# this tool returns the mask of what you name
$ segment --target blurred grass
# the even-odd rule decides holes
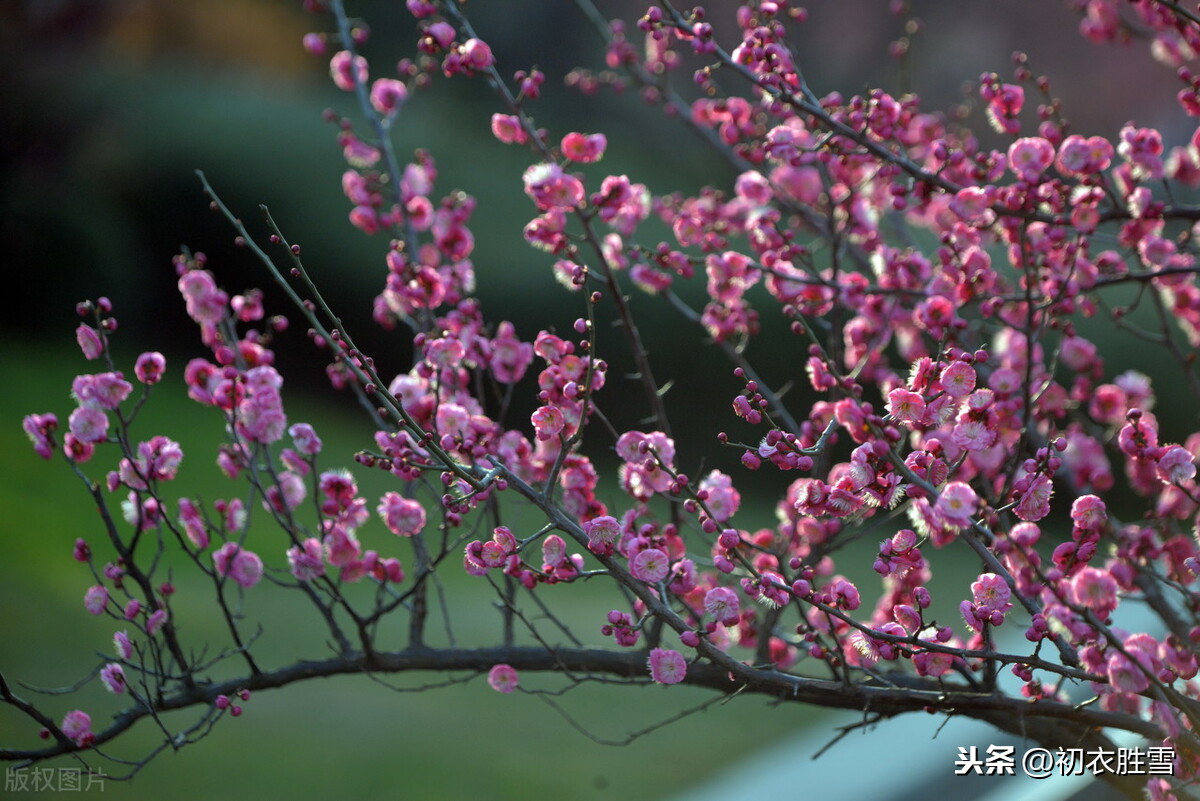
[[[177,753],[162,753],[130,783],[107,782],[104,793],[121,798],[159,798],[165,790],[174,799],[291,797],[296,799],[389,795],[444,799],[522,799],[537,795],[565,799],[620,797],[651,798],[697,783],[739,756],[819,718],[821,711],[790,707],[768,711],[765,698],[740,698],[659,730],[623,748],[597,744],[575,730],[559,714],[529,695],[497,695],[479,678],[441,690],[395,693],[362,676],[319,680],[253,696],[240,719],[225,718],[207,739]],[[73,349],[54,349],[9,341],[0,344],[4,364],[19,380],[17,389],[0,395],[0,501],[6,512],[0,537],[0,668],[6,677],[39,686],[63,686],[75,682],[110,654],[114,621],[87,615],[81,598],[92,577],[69,557],[74,539],[83,535],[103,555],[98,522],[84,490],[60,459],[48,464],[34,456],[19,427],[23,414],[54,410],[64,423],[72,406],[67,394],[74,374],[95,369]],[[229,495],[232,487],[211,464],[221,421],[187,399],[181,386],[182,358],[172,358],[167,379],[156,391],[133,430],[140,439],[162,432],[180,441],[186,454],[178,482],[187,493],[209,499]],[[691,688],[586,686],[558,700],[582,726],[599,738],[620,739],[712,696]],[[267,666],[277,666],[297,657],[324,657],[321,632],[296,597],[264,584],[247,593],[247,608],[266,628],[260,650]],[[348,464],[371,430],[365,421],[330,410],[331,400],[298,396],[283,388],[291,420],[313,420],[326,443],[326,465]],[[466,576],[448,559],[444,584],[455,603],[459,642],[489,644],[499,640],[499,619],[486,584]],[[543,587],[544,600],[595,645],[604,612],[615,604],[598,585]],[[174,577],[180,634],[193,644],[219,637],[220,627],[203,599],[204,582],[179,571]],[[98,728],[119,706],[93,683],[73,697],[39,699],[55,719],[76,706],[89,710]],[[28,722],[6,708],[0,712],[0,743],[35,744]],[[155,730],[144,721],[113,754],[134,759],[155,742]],[[365,546],[392,553],[397,541],[375,521],[362,531]],[[355,471],[368,495],[378,493],[387,475]],[[554,677],[526,675],[523,684],[541,689],[562,686]],[[409,687],[441,681],[445,676],[402,676],[396,684]],[[282,553],[259,547],[269,566],[282,566]],[[101,456],[87,466],[94,476],[108,469]]]

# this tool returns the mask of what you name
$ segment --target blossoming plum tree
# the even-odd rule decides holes
[[[350,222],[380,242],[386,276],[373,310],[379,324],[411,339],[417,357],[407,373],[382,376],[310,280],[300,252],[268,212],[269,242],[258,242],[201,174],[211,205],[294,305],[315,346],[330,355],[329,379],[362,399],[379,432],[355,458],[359,469],[388,473],[394,489],[364,498],[351,471],[330,465],[317,429],[289,418],[271,344],[287,321],[266,318],[259,290],[229,296],[195,252],[176,257],[179,290],[207,351],[181,370],[191,399],[224,421],[227,438],[208,455],[243,493],[216,503],[170,492],[185,454],[167,435],[135,433],[138,410],[173,370],[152,350],[137,359],[129,382],[112,356],[117,326],[108,300],[80,303],[79,348],[103,369],[76,377],[65,426],[50,412],[24,420],[38,456],[65,459],[99,509],[101,536],[76,540],[73,557],[92,571],[83,600],[114,652],[93,674],[130,704],[110,722],[30,700],[0,676],[0,701],[26,719],[33,742],[0,748],[0,758],[25,764],[69,754],[100,759],[139,720],[157,719],[167,748],[198,740],[256,692],[333,674],[430,670],[483,676],[500,693],[525,688],[528,674],[553,671],[575,681],[681,684],[864,712],[870,722],[916,710],[971,716],[1045,747],[1104,748],[1119,729],[1174,752],[1170,775],[1104,777],[1133,796],[1186,797],[1200,772],[1200,561],[1197,421],[1158,420],[1150,380],[1132,371],[1114,377],[1078,322],[1099,315],[1170,352],[1179,368],[1177,390],[1200,396],[1193,355],[1200,342],[1199,207],[1185,202],[1200,181],[1200,132],[1169,149],[1160,131],[1130,123],[1111,138],[1073,134],[1059,102],[1018,53],[1013,84],[987,73],[976,84],[990,134],[922,106],[917,96],[816,94],[787,39],[807,15],[787,0],[741,3],[729,20],[659,0],[634,24],[604,20],[589,0],[575,3],[607,44],[605,69],[571,73],[581,90],[628,84],[702,134],[739,177],[691,196],[654,193],[631,177],[604,172],[605,134],[540,129],[531,116],[546,76],[532,68],[512,75],[452,0],[407,0],[420,31],[415,53],[384,76],[358,52],[368,32],[337,0],[306,0],[325,31],[303,41],[358,106],[355,118],[337,118]],[[520,321],[489,319],[474,295],[472,197],[456,191],[438,200],[435,154],[420,150],[404,164],[389,133],[437,77],[485,81],[495,93],[494,137],[531,155],[522,183],[532,217],[523,231],[579,309],[572,333],[520,331]],[[734,475],[682,462],[672,434],[670,406],[628,300],[630,290],[644,293],[696,332],[696,348],[720,354],[744,390],[720,401],[736,434],[712,432],[711,445],[740,454]],[[1200,77],[1186,66],[1200,49],[1200,18],[1181,4],[1148,0],[1076,0],[1080,33],[1099,44],[1144,38],[1178,78],[1180,117],[1200,117]],[[441,572],[461,570],[494,588],[504,619],[493,642],[451,647],[429,632]],[[267,665],[257,656],[251,615],[270,584],[326,629],[332,653],[286,666]],[[176,628],[162,553],[171,548],[208,581],[228,641],[206,652]],[[766,316],[787,319],[797,372],[817,400],[792,401],[758,375],[748,353]],[[930,581],[936,552],[967,549],[981,567],[952,600],[962,620],[935,619]],[[791,473],[774,528],[751,531],[738,521],[742,494],[764,470]],[[555,594],[583,581],[611,588],[611,611],[598,613],[593,631],[572,630],[555,616]],[[843,545],[866,533],[882,539],[868,561],[878,581],[849,581]],[[1124,285],[1161,325],[1155,332],[1133,325],[1099,292]],[[595,321],[601,307],[617,319],[633,363],[612,366]],[[381,551],[364,549],[357,533],[376,517],[397,538]],[[1123,630],[1119,608],[1133,603],[1153,611],[1152,631]],[[618,431],[606,408],[641,404],[647,424]],[[404,647],[383,645],[383,620],[406,620]],[[676,289],[702,281],[708,302],[695,309]],[[690,71],[698,100],[677,93],[671,76]],[[1125,493],[1136,520],[1119,520],[1111,494]],[[520,505],[537,512],[535,526],[505,517]],[[527,419],[510,412],[519,392],[536,408]],[[186,726],[159,715],[191,709]],[[1025,106],[1028,92],[1043,96],[1034,115]],[[593,460],[614,453],[616,473]]]

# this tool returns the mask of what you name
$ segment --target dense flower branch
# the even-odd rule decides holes
[[[693,195],[665,194],[598,166],[611,145],[604,134],[539,130],[531,113],[546,77],[534,68],[504,79],[496,55],[457,2],[407,1],[418,27],[416,55],[374,81],[359,48],[368,35],[337,0],[307,2],[335,31],[304,38],[309,52],[329,57],[330,79],[358,103],[356,118],[336,115],[350,222],[365,235],[390,235],[375,320],[412,333],[413,366],[387,381],[322,296],[295,245],[262,207],[282,268],[200,174],[205,195],[302,317],[313,344],[330,354],[330,382],[353,389],[379,430],[355,458],[360,468],[386,473],[395,488],[368,500],[349,470],[329,469],[315,428],[288,420],[272,347],[287,321],[265,319],[260,291],[226,294],[199,253],[176,258],[180,292],[208,352],[183,370],[188,393],[226,426],[216,464],[248,491],[208,503],[164,494],[184,454],[167,436],[134,437],[136,417],[167,365],[155,351],[137,359],[138,400],[110,355],[116,321],[106,300],[80,306],[79,347],[109,369],[77,378],[65,434],[55,414],[30,414],[24,425],[39,456],[64,456],[99,508],[113,562],[80,539],[73,554],[93,575],[84,608],[117,623],[115,658],[95,671],[104,688],[133,700],[107,727],[75,708],[60,723],[0,681],[0,699],[54,742],[41,748],[0,748],[0,758],[25,762],[104,749],[139,720],[152,719],[171,749],[205,736],[221,718],[241,716],[251,693],[320,676],[430,671],[484,674],[499,693],[522,689],[522,673],[557,672],[568,682],[685,684],[890,716],[920,710],[972,716],[1049,748],[1111,745],[1102,729],[1125,729],[1173,751],[1172,776],[1144,784],[1155,800],[1184,794],[1200,768],[1198,720],[1200,432],[1167,444],[1150,379],[1133,371],[1109,377],[1100,347],[1080,333],[1080,320],[1108,311],[1098,291],[1124,285],[1151,299],[1161,331],[1140,332],[1164,347],[1198,391],[1188,349],[1200,346],[1200,303],[1193,231],[1174,227],[1198,215],[1171,187],[1200,187],[1200,134],[1168,153],[1161,132],[1129,123],[1113,140],[1071,134],[1061,106],[1020,55],[1011,85],[989,72],[977,84],[988,125],[1009,144],[993,150],[910,95],[815,96],[787,42],[807,13],[783,0],[740,4],[732,20],[738,44],[723,49],[704,8],[684,12],[660,0],[636,23],[646,47],[632,46],[633,27],[604,21],[588,0],[575,3],[603,39],[609,73],[575,72],[569,83],[587,92],[628,79],[670,114],[691,107],[687,121],[739,175]],[[483,78],[498,98],[490,129],[499,144],[528,148],[533,161],[519,183],[535,214],[523,231],[579,308],[565,336],[542,329],[524,342],[514,321],[489,322],[475,293],[473,198],[457,190],[436,201],[437,161],[423,150],[402,166],[393,140],[402,107],[438,81]],[[707,441],[739,455],[742,473],[697,472],[679,452],[663,377],[671,367],[647,354],[628,289],[633,286],[722,352],[743,388],[721,402],[731,426]],[[1173,4],[1095,0],[1082,6],[1081,34],[1103,44],[1136,27],[1178,71],[1183,112],[1200,117],[1200,82],[1185,65],[1200,46],[1196,20]],[[247,628],[260,594],[273,589],[307,599],[334,655],[279,667],[265,665]],[[210,658],[192,657],[174,628],[175,585],[160,580],[165,550],[176,549],[206,578],[229,641]],[[499,644],[457,646],[441,572],[456,562],[499,600]],[[590,634],[565,622],[548,587],[601,583],[613,600]],[[983,571],[938,593],[962,624],[935,617],[932,550],[968,549]],[[756,529],[741,500],[759,469],[796,475],[776,505],[777,525]],[[653,430],[623,430],[615,414],[631,384],[641,393]],[[619,368],[595,322],[602,311],[620,322],[631,355]],[[1124,631],[1123,609],[1140,600],[1159,617],[1154,631]],[[775,381],[759,361],[764,348],[794,353],[787,377]],[[398,652],[378,638],[383,620],[406,619],[409,645]],[[1026,84],[1043,96],[1036,133],[1022,136]],[[700,96],[689,104],[671,78],[691,58]],[[857,558],[879,575],[878,587],[842,574]],[[886,538],[865,558],[847,544],[879,529]],[[770,314],[789,325],[783,339],[768,342],[759,321]],[[367,550],[372,513],[394,538]],[[1117,467],[1136,503],[1116,509]],[[192,723],[172,729],[162,713],[192,708]],[[1107,775],[1125,793],[1139,794],[1143,780]],[[610,452],[620,463],[609,493],[602,460]],[[441,606],[446,647],[426,629]],[[703,282],[703,310],[678,290]],[[231,660],[245,663],[239,680],[215,672]],[[536,408],[527,419],[512,419],[522,398]],[[516,507],[532,510],[538,522],[509,517]],[[732,73],[745,97],[718,83]]]

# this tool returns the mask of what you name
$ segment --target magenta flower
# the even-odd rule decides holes
[[[1163,481],[1169,484],[1179,484],[1194,478],[1196,474],[1196,467],[1193,455],[1180,445],[1171,445],[1158,459],[1156,465],[1157,476]]]
[[[741,495],[733,486],[731,477],[717,470],[712,470],[700,483],[699,489],[708,495],[706,503],[714,518],[719,523],[723,523],[731,518],[737,512],[741,502]]]
[[[107,415],[100,409],[92,407],[78,407],[71,414],[68,421],[68,425],[71,432],[79,441],[86,443],[94,443],[102,441],[106,438],[109,422]]]
[[[109,594],[106,588],[101,585],[94,585],[86,591],[84,601],[86,610],[94,615],[99,615],[103,613],[108,603],[109,598]]]
[[[298,546],[294,546],[286,551],[291,573],[300,581],[309,581],[325,574],[324,552],[321,542],[315,538],[311,537],[306,539]]]
[[[584,189],[582,183],[574,176],[564,173],[559,165],[552,163],[542,163],[528,168],[523,175],[525,191],[534,201],[538,208],[543,211],[555,209],[572,209],[582,205],[584,198]]]
[[[888,395],[887,407],[888,411],[897,422],[909,424],[920,421],[925,412],[926,404],[924,398],[919,394],[903,388],[895,388]]]
[[[1026,521],[1037,521],[1049,514],[1050,506],[1050,499],[1053,493],[1053,484],[1050,478],[1044,475],[1038,475],[1030,484],[1028,489],[1023,493],[1013,510],[1017,517]]]
[[[109,663],[100,670],[99,676],[101,681],[109,692],[116,694],[121,694],[125,692],[126,686],[126,681],[123,668],[119,663]]]
[[[1084,566],[1071,578],[1069,587],[1071,599],[1075,604],[1090,609],[1102,618],[1106,617],[1116,608],[1118,601],[1118,585],[1116,579],[1107,571],[1090,566]]]
[[[588,538],[588,549],[594,553],[604,555],[612,554],[621,535],[621,527],[619,522],[611,516],[605,515],[593,519],[584,523],[584,532]]]
[[[946,394],[953,398],[961,398],[967,396],[974,390],[976,382],[976,374],[974,368],[962,361],[954,361],[944,368],[939,379]]]
[[[985,573],[978,576],[977,580],[971,585],[974,603],[980,612],[1006,611],[1013,605],[1009,602],[1011,597],[1011,590],[1003,578],[993,573]]]
[[[1107,520],[1107,510],[1104,501],[1095,495],[1088,494],[1079,497],[1072,503],[1071,517],[1077,527],[1083,530],[1092,531],[1099,530]]]
[[[496,113],[491,117],[491,129],[494,136],[500,141],[507,144],[525,144],[528,140],[527,134],[518,117]]]
[[[395,492],[387,492],[381,499],[376,510],[390,531],[399,536],[409,537],[420,533],[426,524],[426,514],[424,509],[418,501],[404,497]]]
[[[188,538],[197,549],[205,549],[209,543],[209,537],[206,525],[199,509],[191,500],[185,497],[179,499],[179,515],[178,520]]]
[[[1048,141],[1039,137],[1027,137],[1016,140],[1010,147],[1008,153],[1010,169],[1022,180],[1033,182],[1037,181],[1051,164],[1054,158],[1054,146]]]
[[[125,631],[119,631],[114,634],[114,649],[118,657],[123,660],[130,660],[133,654],[133,648],[132,643],[128,635]]]
[[[398,80],[387,78],[380,78],[373,82],[370,93],[370,101],[375,110],[386,117],[394,114],[407,98],[408,93],[405,84]]]
[[[93,360],[99,357],[103,351],[103,344],[99,335],[96,330],[84,323],[80,323],[76,331],[76,336],[78,344],[86,359]]]
[[[224,317],[229,295],[218,288],[212,274],[205,270],[190,270],[179,277],[178,288],[185,300],[188,315],[198,323],[216,325]]]
[[[670,571],[670,559],[666,553],[656,548],[648,548],[638,552],[630,560],[630,571],[635,578],[650,583],[655,583],[665,578]]]
[[[33,414],[26,416],[23,420],[23,429],[33,446],[36,453],[44,459],[50,459],[55,451],[49,434],[58,428],[58,420],[55,414]]]
[[[253,587],[263,577],[263,564],[260,558],[252,552],[243,549],[237,544],[233,542],[227,542],[213,554],[214,565],[218,575],[223,577],[227,575],[244,588]]]
[[[936,651],[921,651],[913,655],[913,663],[918,675],[933,677],[943,676],[952,669],[956,657],[947,653]]]
[[[971,225],[984,226],[991,225],[995,220],[996,214],[991,208],[991,199],[988,192],[984,189],[979,187],[967,187],[958,191],[956,195],[950,202],[950,209],[967,223]]]
[[[592,163],[601,159],[607,146],[607,140],[604,134],[595,134],[587,135],[576,132],[572,132],[565,135],[561,142],[561,149],[564,157],[572,161],[583,163]]]
[[[496,379],[502,383],[511,384],[521,380],[532,361],[534,355],[532,343],[518,341],[512,322],[504,321],[499,324],[496,336],[492,341],[492,348],[489,365]]]
[[[166,368],[166,361],[164,355],[158,352],[144,352],[137,358],[134,370],[136,378],[144,384],[151,385],[159,383]]]
[[[674,650],[659,648],[651,650],[648,659],[648,664],[650,675],[655,682],[663,684],[675,684],[680,682],[685,678],[687,670],[686,660],[682,654]]]
[[[972,516],[975,512],[979,502],[979,498],[973,489],[967,484],[963,482],[950,482],[942,489],[934,509],[950,524],[961,527],[970,525]]]
[[[322,449],[322,442],[312,426],[307,423],[296,423],[289,427],[288,432],[292,438],[296,449],[299,453],[309,456],[317,455]]]
[[[549,535],[543,540],[542,545],[544,568],[554,569],[563,565],[566,558],[566,544],[562,537],[555,535]]]
[[[344,91],[353,91],[358,83],[365,83],[368,79],[368,65],[366,59],[361,56],[353,56],[349,51],[343,50],[335,54],[330,60],[330,74],[336,86]]]
[[[494,57],[489,45],[477,38],[470,38],[461,45],[461,53],[463,60],[468,67],[475,70],[483,70],[491,66],[494,62]]]
[[[147,619],[146,626],[147,635],[153,636],[160,630],[167,620],[167,614],[166,610],[160,608],[152,613]]]
[[[60,727],[63,734],[73,741],[80,748],[88,747],[94,739],[94,735],[91,730],[91,720],[89,715],[80,710],[72,710],[65,715]]]
[[[289,470],[279,474],[278,485],[267,487],[266,498],[264,505],[276,510],[295,510],[307,496],[307,486],[301,476]]]
[[[519,676],[517,671],[508,664],[496,664],[489,670],[487,682],[497,692],[508,694],[516,690],[519,683]]]
[[[1142,671],[1137,664],[1118,651],[1114,649],[1109,654],[1105,668],[1111,684],[1118,690],[1129,693],[1140,693],[1149,687],[1149,679]]]

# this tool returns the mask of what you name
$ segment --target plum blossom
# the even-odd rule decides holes
[[[731,518],[737,511],[741,502],[741,495],[733,486],[731,477],[717,470],[713,470],[700,482],[699,490],[707,494],[706,504],[718,523],[723,523]]]
[[[1048,140],[1038,137],[1027,137],[1016,140],[1010,147],[1008,152],[1009,166],[1016,175],[1023,180],[1032,182],[1037,181],[1051,164],[1054,158],[1054,147]]]
[[[102,614],[107,606],[109,599],[109,594],[106,588],[101,585],[94,585],[88,589],[85,595],[85,607],[87,611],[94,615],[98,615]]]
[[[527,143],[528,137],[519,117],[497,113],[492,115],[491,122],[491,129],[494,136],[500,141],[507,144],[516,144],[521,145]]]
[[[322,449],[322,442],[311,425],[307,423],[296,423],[288,428],[288,433],[292,438],[297,451],[308,456],[316,455]]]
[[[406,100],[408,92],[404,83],[398,80],[386,78],[379,78],[372,85],[369,97],[372,106],[381,114],[388,116],[395,114],[399,107]]]
[[[309,581],[325,574],[324,550],[322,544],[317,538],[306,538],[300,545],[288,549],[286,553],[292,575],[299,581]]]
[[[892,417],[901,423],[910,424],[920,421],[924,415],[926,407],[925,399],[918,393],[902,388],[895,388],[888,395],[887,408]]]
[[[100,409],[92,407],[78,407],[70,415],[68,423],[71,434],[83,443],[94,443],[102,441],[106,438],[109,425],[109,420],[106,414]]]
[[[961,482],[950,482],[942,489],[934,509],[948,522],[957,526],[969,526],[980,500],[975,492],[968,484]]]
[[[99,676],[102,683],[109,692],[116,694],[121,694],[125,692],[126,686],[126,681],[123,668],[119,663],[107,663],[100,671]]]
[[[973,596],[973,601],[977,609],[983,612],[1005,611],[1013,605],[1010,603],[1011,591],[1004,579],[996,574],[992,573],[985,573],[978,576],[977,580],[971,584]]]
[[[621,535],[621,527],[619,522],[612,516],[604,515],[584,523],[583,529],[588,539],[588,549],[594,553],[601,555],[607,555],[612,554]]]
[[[114,649],[118,657],[123,660],[128,660],[132,658],[134,650],[130,639],[126,631],[119,631],[114,634]]]
[[[166,360],[162,353],[156,351],[142,353],[137,359],[135,365],[135,376],[142,384],[151,385],[158,383],[166,369]]]
[[[508,664],[497,664],[490,669],[487,680],[490,687],[494,690],[501,693],[511,693],[517,689],[519,682],[518,672]]]
[[[607,140],[604,134],[599,133],[587,135],[575,132],[565,134],[561,142],[561,149],[565,158],[580,163],[592,163],[601,159],[607,146]]]
[[[354,91],[358,83],[365,83],[368,79],[368,65],[365,57],[353,55],[345,49],[335,54],[330,61],[330,74],[336,86],[343,91]]]
[[[1196,466],[1192,454],[1179,445],[1168,446],[1162,455],[1158,457],[1156,464],[1156,471],[1159,478],[1166,483],[1173,484],[1179,484],[1193,479],[1196,474]]]
[[[1109,572],[1090,566],[1084,566],[1070,578],[1070,596],[1072,601],[1080,606],[1090,609],[1103,619],[1109,615],[1116,608],[1118,601],[1118,585],[1116,580]]]
[[[648,661],[649,670],[652,678],[655,682],[663,684],[675,684],[680,682],[685,678],[687,670],[686,660],[682,654],[674,650],[659,648],[650,650]]]
[[[577,177],[564,173],[559,165],[552,163],[544,163],[529,167],[525,172],[523,177],[526,193],[532,198],[539,209],[543,211],[558,209],[574,209],[584,202],[584,187]]]
[[[223,577],[227,575],[244,588],[250,588],[259,582],[263,574],[263,563],[257,555],[240,547],[237,543],[227,542],[213,554],[214,565],[218,576]]]
[[[1077,527],[1084,530],[1096,530],[1103,526],[1107,518],[1107,511],[1105,503],[1097,496],[1089,494],[1078,497],[1072,504],[1071,517]]]
[[[94,328],[84,323],[80,323],[77,329],[76,334],[77,341],[82,352],[86,359],[93,360],[99,357],[103,351],[103,343],[99,335]]]
[[[44,459],[50,459],[54,452],[53,442],[48,434],[58,428],[58,417],[53,414],[32,414],[23,418],[23,429],[38,455]]]
[[[954,398],[962,398],[971,393],[975,388],[976,376],[974,369],[964,361],[954,361],[944,368],[939,379],[946,394]]]
[[[1050,499],[1053,493],[1053,484],[1050,478],[1044,475],[1038,475],[1029,482],[1028,488],[1022,493],[1013,511],[1020,520],[1035,521],[1042,519],[1049,513],[1050,505]]]
[[[647,548],[633,555],[629,561],[630,571],[635,578],[650,583],[655,583],[665,578],[670,570],[670,560],[666,553],[656,548]]]
[[[389,530],[396,535],[409,537],[419,533],[424,527],[426,523],[426,517],[425,510],[418,501],[404,497],[395,492],[387,492],[381,499],[377,509],[378,513]]]
[[[734,625],[739,619],[740,613],[738,596],[733,590],[726,587],[715,587],[707,592],[704,599],[704,606],[706,613],[712,616],[719,623],[725,625]]]
[[[83,748],[89,746],[94,739],[94,735],[91,729],[91,719],[88,714],[80,710],[72,710],[65,715],[60,727],[63,734],[74,742],[76,746]]]

